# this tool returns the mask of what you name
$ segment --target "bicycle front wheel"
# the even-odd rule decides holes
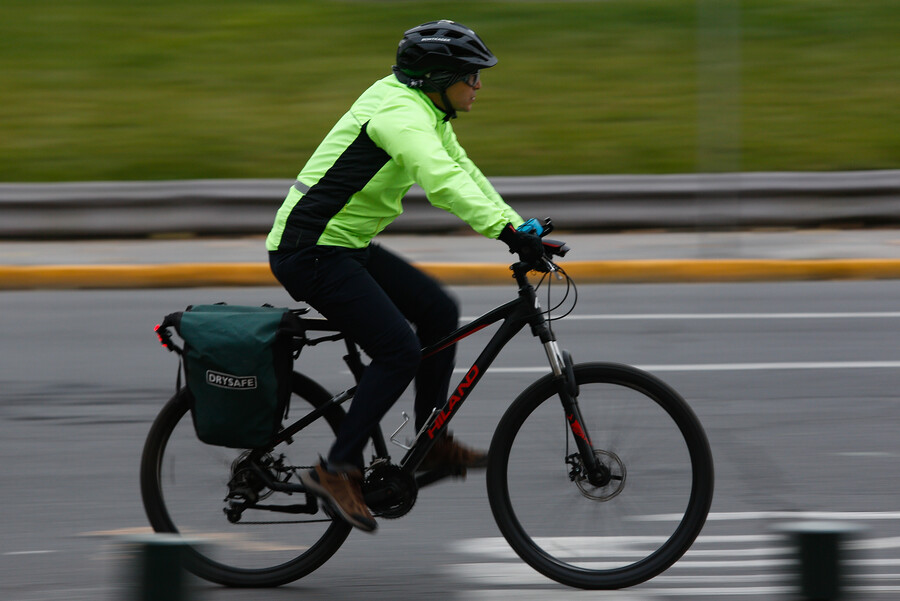
[[[285,509],[312,501],[304,493],[291,494],[269,490],[253,477],[253,469],[247,462],[249,451],[207,445],[198,440],[193,427],[186,390],[182,388],[163,408],[153,424],[146,440],[141,463],[141,490],[146,513],[155,531],[177,533],[197,542],[191,544],[186,563],[189,570],[204,579],[227,586],[256,587],[278,586],[296,580],[317,568],[336,552],[348,535],[351,526],[324,514],[313,500],[307,513],[290,514],[264,508],[244,510],[240,515],[228,514],[229,504],[225,497],[237,488],[235,482],[259,498],[258,505]],[[309,468],[319,453],[325,452],[331,444],[344,413],[340,407],[332,407],[326,414],[295,435],[290,443],[278,445],[262,462],[269,475],[282,482],[297,482],[296,470]],[[331,396],[310,379],[294,372],[292,383],[291,414],[299,416],[328,401]]]
[[[678,393],[650,374],[625,365],[593,363],[574,366],[579,391],[577,401],[584,421],[582,432],[588,437],[606,478],[590,480],[576,445],[552,377],[542,378],[521,394],[502,417],[490,447],[487,481],[491,507],[501,532],[518,555],[540,573],[565,585],[588,589],[618,589],[644,582],[670,567],[687,551],[704,525],[713,496],[713,462],[707,438],[696,416]]]

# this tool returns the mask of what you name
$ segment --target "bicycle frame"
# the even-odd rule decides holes
[[[423,460],[437,438],[444,430],[503,348],[526,326],[530,326],[535,337],[539,338],[545,349],[567,421],[583,461],[590,471],[594,469],[596,462],[589,435],[585,430],[575,394],[571,394],[566,367],[571,368],[571,360],[566,353],[560,351],[555,337],[545,318],[534,288],[527,278],[529,267],[521,262],[512,266],[513,275],[518,285],[518,298],[494,309],[456,330],[441,340],[422,349],[422,357],[428,357],[456,344],[463,339],[497,322],[502,323],[441,408],[436,408],[419,431],[399,464],[400,469],[412,475]],[[291,425],[279,434],[275,443],[285,441],[321,416],[332,406],[348,401],[356,391],[353,387],[336,396],[332,400]],[[347,340],[348,354],[345,359],[358,382],[363,367],[354,344]],[[389,454],[380,428],[374,428],[373,434],[376,456],[386,458]],[[321,319],[302,319],[310,331],[336,331]],[[342,333],[313,340],[305,339],[305,344],[313,345],[322,341],[343,339]],[[434,478],[420,478],[416,480],[421,484],[429,482]]]
[[[400,462],[400,467],[406,471],[414,471],[424,458],[436,438],[446,429],[447,425],[468,397],[504,347],[526,326],[530,325],[534,336],[538,337],[545,347],[554,375],[559,376],[563,374],[562,360],[553,334],[547,323],[533,287],[527,280],[527,271],[522,267],[514,268],[514,275],[519,285],[518,298],[498,307],[456,330],[440,341],[423,349],[423,357],[431,356],[457,343],[463,339],[495,323],[502,321],[500,326],[450,395],[443,407],[435,409],[418,433],[410,448]]]

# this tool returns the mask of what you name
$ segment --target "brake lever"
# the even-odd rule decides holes
[[[560,270],[556,264],[548,258],[545,255],[542,259],[546,273],[553,273],[558,281],[562,281],[562,277],[560,274]]]
[[[554,226],[551,219],[549,217],[544,220],[542,225],[542,229],[541,238],[552,232],[554,228]]]

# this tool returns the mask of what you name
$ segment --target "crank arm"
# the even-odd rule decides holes
[[[445,468],[416,473],[415,480],[418,487],[421,487],[429,485],[449,477],[464,477],[466,474],[466,469],[464,468],[455,469]]]
[[[396,488],[390,485],[386,485],[382,484],[374,488],[363,489],[363,495],[367,506],[375,506],[393,501],[401,493]]]

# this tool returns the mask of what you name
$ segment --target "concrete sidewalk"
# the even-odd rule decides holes
[[[655,232],[588,234],[553,233],[552,237],[566,241],[572,250],[560,263],[577,282],[674,282],[900,278],[900,229],[862,229],[858,230],[790,230],[715,232]],[[175,287],[276,285],[268,269],[263,237],[77,241],[0,241],[0,290],[37,289]],[[383,234],[378,241],[414,262],[450,285],[508,282],[511,259],[503,244],[473,234],[420,236]]]

